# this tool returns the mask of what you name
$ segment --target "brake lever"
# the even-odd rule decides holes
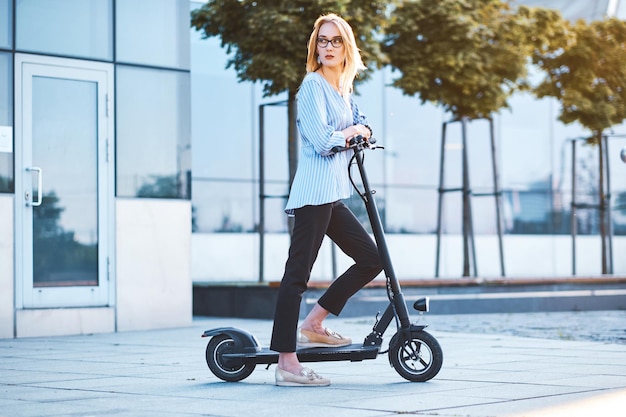
[[[365,148],[372,149],[378,149],[376,148],[385,149],[381,146],[375,146],[376,139],[372,137],[368,140],[366,140],[360,135],[357,136],[349,140],[349,146],[336,146],[331,149],[331,153],[334,154],[340,152],[346,151],[355,147],[361,145]]]

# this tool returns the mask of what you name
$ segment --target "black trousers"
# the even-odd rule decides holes
[[[382,267],[376,244],[354,215],[340,200],[333,203],[317,206],[307,206],[295,210],[295,220],[290,249],[277,299],[270,349],[280,352],[296,352],[296,334],[302,297],[307,287],[311,271],[325,235],[338,245],[341,250],[356,262],[333,282],[318,301],[320,305],[334,315],[339,315],[349,298],[379,274]]]

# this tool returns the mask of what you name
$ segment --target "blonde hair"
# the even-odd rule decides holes
[[[317,52],[317,41],[321,26],[326,23],[333,23],[338,29],[343,40],[343,46],[345,49],[345,59],[341,77],[341,93],[351,93],[353,90],[353,83],[359,71],[366,69],[357,46],[354,34],[349,24],[342,18],[334,13],[330,13],[319,17],[314,24],[313,30],[309,39],[306,66],[307,73],[314,72],[319,69],[322,65],[319,61],[319,56]]]

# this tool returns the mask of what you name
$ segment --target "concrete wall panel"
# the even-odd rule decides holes
[[[191,205],[189,201],[152,199],[118,199],[116,203],[116,231],[117,331],[185,326],[191,324],[192,314],[191,251]]]

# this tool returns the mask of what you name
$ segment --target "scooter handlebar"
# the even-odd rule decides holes
[[[333,154],[353,149],[360,146],[366,148],[374,149],[377,147],[372,145],[376,144],[376,139],[372,136],[368,141],[361,135],[357,135],[349,140],[349,146],[336,146],[331,149],[331,154]]]

